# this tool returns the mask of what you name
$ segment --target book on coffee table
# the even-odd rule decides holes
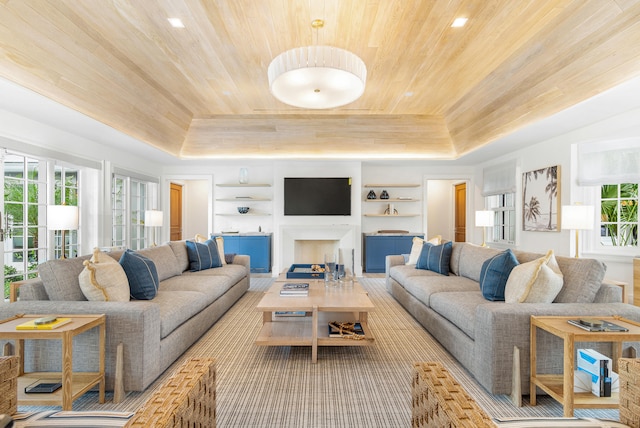
[[[309,289],[309,283],[286,283],[282,285],[280,292],[280,296],[304,296],[308,295]]]

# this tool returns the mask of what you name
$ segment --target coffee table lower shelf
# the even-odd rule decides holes
[[[598,397],[589,392],[577,392],[573,394],[573,408],[604,409],[614,409],[619,407],[619,393],[612,393],[610,397]],[[531,382],[544,391],[557,401],[563,404],[564,400],[564,376],[560,374],[556,375],[550,374],[543,374],[531,378]]]

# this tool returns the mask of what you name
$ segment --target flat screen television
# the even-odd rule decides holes
[[[351,177],[341,178],[311,177],[293,178],[286,177],[284,180],[284,215],[289,216],[347,216],[351,215]]]

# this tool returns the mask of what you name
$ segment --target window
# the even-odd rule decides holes
[[[153,198],[157,197],[158,187],[157,183],[150,182],[124,175],[114,174],[112,185],[112,211],[113,218],[112,245],[125,247],[135,250],[147,247],[151,244],[144,223],[144,214],[146,210],[151,209]]]
[[[515,244],[516,238],[516,223],[515,200],[515,193],[505,193],[486,197],[486,202],[488,209],[494,212],[494,223],[493,230],[491,234],[491,241],[498,243],[511,244]]]
[[[622,184],[606,184],[601,186],[600,205],[601,218],[600,223],[600,245],[607,247],[638,247],[638,183],[624,183]]]
[[[54,169],[54,193],[53,204],[60,205],[78,206],[79,180],[79,172],[77,168],[72,168],[56,165]],[[78,234],[78,230],[65,230],[64,255],[69,258],[77,257],[79,253]],[[55,258],[61,258],[63,246],[61,231],[54,231],[54,238],[55,244],[54,246]]]
[[[31,278],[37,276],[37,266],[39,262],[46,260],[46,187],[47,167],[46,162],[23,156],[11,154],[5,154],[2,164],[4,172],[3,176],[4,184],[4,216],[2,224],[5,233],[4,240],[4,299],[9,298],[9,285],[13,282]]]

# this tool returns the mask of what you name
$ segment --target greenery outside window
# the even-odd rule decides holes
[[[516,241],[516,222],[515,199],[515,193],[504,193],[486,197],[487,209],[494,212],[494,225],[490,235],[492,242],[505,244],[514,245]]]
[[[5,234],[4,239],[4,299],[9,298],[9,286],[11,282],[37,277],[37,267],[39,262],[46,260],[46,239],[41,239],[46,236],[46,187],[47,167],[46,162],[36,159],[14,154],[6,153],[2,161],[4,189],[4,217],[2,221]]]
[[[601,216],[600,223],[600,245],[604,247],[618,247],[637,248],[638,244],[638,183],[624,183],[620,184],[606,184],[601,186],[600,207]]]

